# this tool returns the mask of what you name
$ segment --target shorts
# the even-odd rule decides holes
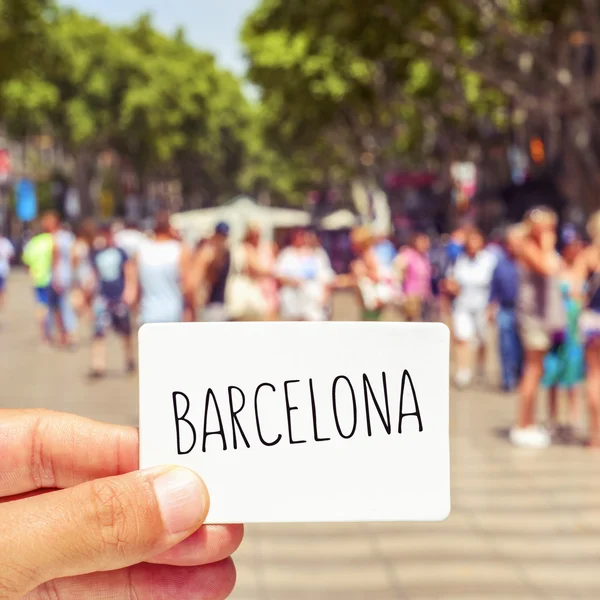
[[[582,314],[580,318],[579,325],[582,338],[585,344],[587,344],[594,340],[600,339],[600,312],[592,309],[587,309]]]
[[[95,319],[94,334],[94,338],[103,338],[106,334],[107,329],[112,326],[113,330],[120,335],[127,336],[131,335],[131,321],[129,309],[125,303],[121,301],[110,301],[99,296],[94,302],[93,306]]]
[[[7,281],[6,277],[2,276],[0,276],[0,293],[4,292],[4,291],[6,287],[6,281]]]
[[[405,320],[411,322],[427,322],[431,316],[433,308],[433,303],[431,298],[422,298],[418,296],[408,295],[404,299],[402,303],[402,310]]]
[[[41,287],[34,287],[35,300],[37,304],[45,307],[49,307],[49,290],[50,290],[49,286],[45,286]]]
[[[423,321],[423,300],[419,296],[407,295],[404,299],[402,306],[402,311],[403,311],[405,320],[413,322],[416,321]]]
[[[549,351],[553,344],[553,337],[544,326],[540,319],[533,317],[523,315],[519,315],[518,319],[519,323],[519,328],[522,344],[525,350],[545,352]]]
[[[77,318],[72,308],[68,291],[58,292],[51,284],[48,289],[48,307],[52,313],[57,313],[61,316],[62,323],[67,333],[71,333],[75,331],[77,327]]]
[[[66,300],[66,293],[57,291],[51,284],[48,288],[48,306],[52,309],[56,310],[60,310]]]
[[[482,344],[486,343],[487,333],[487,317],[485,308],[480,310],[475,310],[455,309],[452,316],[453,333],[456,339],[463,342],[472,341],[477,341]]]

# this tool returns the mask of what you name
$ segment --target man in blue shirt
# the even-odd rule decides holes
[[[494,272],[491,285],[490,300],[490,321],[495,319],[498,329],[499,347],[502,371],[502,386],[505,391],[510,391],[517,387],[520,378],[522,358],[522,348],[519,336],[516,312],[516,307],[519,290],[519,276],[516,252],[520,234],[520,226],[515,226],[508,229],[505,236],[504,254],[499,260]]]
[[[128,257],[125,251],[115,245],[113,233],[109,225],[100,226],[94,249],[91,254],[91,263],[96,276],[97,286],[97,295],[93,306],[95,318],[94,339],[92,354],[92,365],[91,378],[98,378],[104,376],[106,356],[105,337],[107,329],[111,326],[123,338],[127,371],[132,373],[135,369],[131,332],[130,311],[123,299],[126,277],[126,270],[129,266]]]

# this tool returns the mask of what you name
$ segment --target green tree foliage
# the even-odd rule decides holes
[[[89,189],[98,154],[112,148],[134,170],[143,186],[158,179],[180,179],[187,207],[207,204],[240,191],[270,195],[275,202],[301,203],[306,190],[358,177],[379,179],[391,167],[425,163],[440,166],[507,131],[523,143],[531,132],[546,137],[548,156],[570,155],[586,167],[590,182],[600,174],[600,148],[594,149],[593,139],[600,137],[600,7],[595,0],[353,0],[263,0],[247,20],[242,35],[249,66],[248,77],[260,96],[256,103],[247,98],[238,79],[217,67],[213,56],[189,45],[182,30],[169,37],[157,31],[148,15],[125,27],[113,27],[69,9],[57,9],[51,0],[0,0],[0,117],[11,135],[22,138],[47,132],[75,159],[77,182],[90,209]]]
[[[6,81],[25,68],[29,68],[39,65],[48,49],[47,42],[50,22],[54,6],[52,0],[0,0],[0,82]]]
[[[427,126],[424,118],[440,88],[440,78],[428,59],[424,59],[412,44],[402,40],[386,14],[372,10],[372,3],[335,0],[313,1],[291,0],[287,1],[265,0],[245,24],[243,38],[250,63],[249,77],[262,91],[262,100],[271,120],[271,127],[267,126],[268,139],[282,150],[291,147],[311,155],[318,154],[320,159],[316,164],[322,170],[322,180],[330,179],[333,173],[342,176],[364,172],[379,174],[401,153],[408,156],[425,137]],[[415,2],[399,4],[407,20],[417,18],[420,10]]]
[[[448,160],[467,151],[470,146],[512,128],[517,138],[533,131],[547,133],[549,155],[562,152],[561,140],[577,140],[583,146],[586,131],[600,135],[597,110],[600,82],[600,5],[593,0],[466,0],[462,2],[440,0],[263,0],[245,24],[243,39],[250,64],[249,77],[260,89],[272,126],[273,141],[282,147],[313,148],[324,143],[330,148],[329,161],[320,164],[327,171],[333,162],[358,174],[366,162],[371,172],[436,156]],[[590,161],[588,147],[569,149]]]
[[[180,178],[190,205],[216,201],[221,195],[239,192],[238,179],[246,160],[247,129],[249,125],[250,107],[236,78],[217,67],[213,56],[188,45],[181,30],[171,37],[159,33],[146,15],[130,26],[116,28],[68,8],[55,13],[49,35],[50,56],[34,70],[22,69],[0,85],[0,107],[10,134],[20,138],[42,132],[49,133],[75,159],[77,184],[87,211],[91,210],[90,186],[99,153],[107,149],[116,150],[137,174],[143,188],[151,181],[163,178]]]

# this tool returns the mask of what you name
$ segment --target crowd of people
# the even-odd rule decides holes
[[[467,223],[435,243],[424,233],[416,232],[410,245],[384,260],[385,248],[364,229],[354,231],[352,237],[356,257],[348,285],[356,285],[364,308],[363,319],[378,319],[384,306],[397,303],[406,321],[442,320],[450,325],[453,340],[454,384],[464,389],[476,379],[486,380],[487,351],[489,342],[489,324],[497,327],[502,389],[519,393],[517,422],[510,432],[511,443],[521,447],[544,448],[557,438],[576,440],[583,439],[580,388],[584,387],[588,410],[588,445],[600,448],[600,211],[590,218],[586,233],[571,224],[559,224],[558,215],[542,205],[529,211],[521,223],[509,226],[489,240],[472,224]],[[536,423],[536,400],[541,387],[548,391],[548,422],[544,427]],[[568,422],[560,426],[558,404],[560,390],[564,391],[568,401]]]
[[[142,232],[133,224],[97,224],[85,219],[74,232],[52,212],[42,215],[39,232],[25,246],[22,258],[34,286],[37,322],[43,344],[74,345],[89,321],[93,334],[90,377],[102,378],[106,371],[105,337],[111,327],[123,340],[124,366],[129,373],[136,370],[132,337],[135,324],[192,321],[296,320],[319,321],[331,319],[333,293],[340,289],[356,295],[364,320],[377,321],[389,309],[406,321],[443,321],[450,325],[453,340],[454,384],[461,389],[485,378],[490,324],[497,326],[502,389],[519,393],[517,422],[509,437],[516,446],[545,447],[557,436],[583,437],[579,388],[584,388],[589,410],[589,445],[600,448],[600,212],[590,218],[586,235],[571,224],[561,224],[553,211],[541,206],[529,211],[523,221],[488,239],[471,223],[464,223],[449,236],[433,237],[423,231],[414,231],[409,244],[399,249],[385,236],[374,234],[368,226],[357,227],[349,234],[353,256],[348,273],[336,274],[315,230],[299,228],[290,232],[288,245],[282,248],[265,239],[259,225],[250,224],[241,243],[231,243],[228,223],[219,223],[209,237],[192,246],[183,242],[171,225],[168,212],[158,211],[152,232]],[[2,299],[15,249],[6,238],[0,238],[0,295]],[[543,427],[536,423],[536,398],[541,387],[548,391],[548,424]],[[559,427],[559,392],[564,390],[568,401],[568,424]]]

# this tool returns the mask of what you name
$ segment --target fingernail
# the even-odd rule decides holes
[[[200,478],[190,470],[182,468],[174,468],[155,479],[153,484],[165,527],[170,534],[179,534],[199,527],[206,513],[206,507],[208,499],[206,489]]]

